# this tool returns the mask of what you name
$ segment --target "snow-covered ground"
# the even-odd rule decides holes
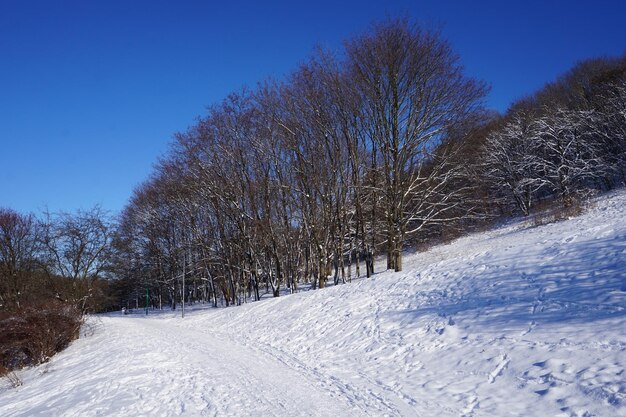
[[[0,416],[136,416],[249,416],[626,416],[626,193],[622,192],[600,199],[588,213],[575,219],[534,228],[519,222],[406,257],[404,273],[387,273],[318,291],[310,291],[228,309],[193,309],[183,321],[177,312],[140,316],[109,315],[90,319],[95,332],[77,341],[46,365],[19,373],[25,384],[18,388],[0,387]]]

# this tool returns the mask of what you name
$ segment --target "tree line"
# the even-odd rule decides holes
[[[137,295],[149,290],[152,305],[175,304],[183,299],[232,305],[259,299],[264,292],[279,297],[282,288],[294,292],[303,284],[322,289],[331,278],[335,285],[374,274],[376,256],[385,256],[386,268],[401,272],[403,249],[452,238],[503,216],[531,213],[537,204],[569,208],[593,192],[609,190],[625,183],[626,131],[625,58],[604,58],[584,61],[530,97],[515,102],[504,116],[486,110],[483,101],[488,89],[484,83],[466,75],[455,52],[439,33],[396,18],[371,27],[369,31],[348,41],[338,54],[319,49],[283,81],[266,80],[254,88],[232,93],[184,133],[179,133],[148,181],[138,187],[121,217],[117,245],[119,273]]]
[[[102,299],[105,277],[112,258],[112,239],[115,231],[112,219],[99,208],[95,208],[86,211],[80,210],[73,213],[45,213],[38,218],[31,214],[22,214],[10,209],[0,208],[0,301],[0,309],[9,310],[32,304],[36,304],[43,300],[56,300],[77,307],[82,312],[92,311],[98,308],[95,303]]]
[[[554,82],[549,84],[532,96],[519,101],[512,106],[504,117],[498,118],[485,140],[483,156],[485,182],[490,188],[492,195],[506,204],[513,205],[513,210],[528,215],[535,204],[542,201],[554,199],[567,206],[595,191],[606,191],[626,183],[626,55],[620,58],[599,58],[581,62]]]
[[[315,289],[370,275],[382,267],[374,259],[385,259],[384,269],[402,270],[404,249],[437,243],[489,224],[501,216],[529,215],[540,206],[570,207],[589,195],[621,186],[626,182],[626,57],[593,59],[579,63],[567,73],[529,97],[516,101],[503,116],[485,109],[486,84],[465,74],[458,56],[440,33],[402,19],[390,19],[351,39],[336,53],[319,49],[284,80],[267,80],[232,94],[214,106],[188,130],[178,134],[148,180],[138,187],[115,223],[100,210],[36,217],[3,209],[0,213],[0,302],[3,308],[15,308],[37,293],[92,311],[113,307],[168,306],[174,307],[183,300],[231,305],[260,299],[263,294],[279,296],[283,290],[294,292],[305,286]]]
[[[123,275],[152,288],[154,296],[172,302],[181,296],[234,304],[259,299],[263,287],[277,297],[284,286],[294,292],[303,281],[321,289],[331,276],[335,284],[374,273],[374,259],[381,251],[387,255],[387,267],[401,272],[403,247],[407,239],[434,224],[454,220],[475,209],[464,166],[452,162],[460,159],[458,146],[451,139],[480,113],[486,85],[465,75],[457,56],[437,32],[426,30],[400,19],[373,26],[372,31],[348,41],[340,57],[320,49],[284,81],[264,81],[255,88],[230,94],[224,101],[210,108],[207,115],[187,131],[179,135],[149,181],[137,189],[120,219],[118,250],[125,255],[120,265]],[[183,275],[189,280],[185,290],[181,289]]]

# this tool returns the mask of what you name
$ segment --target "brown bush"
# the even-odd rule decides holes
[[[61,302],[49,302],[8,311],[0,312],[0,376],[22,367],[35,365],[46,362],[56,353],[64,349],[79,336],[79,332],[82,321],[81,313],[77,308]]]
[[[578,199],[572,199],[569,204],[565,205],[558,201],[544,207],[542,211],[537,211],[532,217],[532,222],[533,226],[539,226],[548,224],[579,216],[584,212],[584,202]]]

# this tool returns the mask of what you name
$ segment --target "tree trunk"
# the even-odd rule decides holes
[[[325,287],[326,270],[326,266],[324,258],[320,258],[319,262],[319,266],[318,277],[319,281],[318,288],[321,289]]]
[[[399,242],[396,247],[395,251],[394,252],[394,260],[395,272],[399,272],[402,271],[402,246],[401,242]]]

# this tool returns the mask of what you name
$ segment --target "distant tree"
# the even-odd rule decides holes
[[[531,205],[537,200],[555,198],[567,206],[575,199],[593,190],[608,190],[620,183],[626,183],[625,167],[626,155],[626,119],[623,112],[626,107],[626,57],[616,58],[601,58],[586,60],[577,64],[569,71],[534,94],[513,104],[507,113],[501,126],[491,131],[483,148],[484,175],[492,196],[504,203],[509,202],[525,214],[529,213]]]
[[[36,219],[31,215],[22,215],[10,209],[0,208],[0,308],[20,307],[22,300],[28,296],[28,292],[34,286],[41,285],[33,281],[33,275],[38,266],[39,248],[39,230]]]
[[[602,116],[598,116],[600,123],[596,125],[596,133],[602,138],[603,146],[603,155],[604,163],[607,169],[607,174],[615,176],[622,185],[626,185],[626,63],[624,70],[609,81],[599,95],[599,99],[598,108]]]
[[[484,166],[483,175],[494,196],[502,197],[504,201],[512,201],[517,209],[524,215],[528,215],[535,200],[537,192],[547,186],[547,180],[541,175],[538,157],[536,150],[537,142],[533,114],[529,112],[518,111],[504,125],[490,134],[485,144],[482,159]]]
[[[549,112],[535,121],[536,126],[535,149],[534,153],[537,166],[537,181],[547,182],[552,190],[563,202],[566,206],[571,204],[573,198],[578,194],[592,187],[592,183],[597,176],[601,175],[603,169],[600,145],[595,134],[596,119],[597,115],[594,111],[577,110],[566,110],[558,108]]]
[[[103,275],[110,259],[113,228],[112,222],[100,208],[96,207],[87,211],[80,210],[72,214],[68,213],[62,213],[55,215],[47,213],[41,224],[41,231],[40,240],[43,246],[44,254],[44,263],[46,270],[50,276],[57,276],[71,280],[73,289],[72,300],[67,300],[78,306],[84,312],[89,298],[93,296],[94,282]]]

